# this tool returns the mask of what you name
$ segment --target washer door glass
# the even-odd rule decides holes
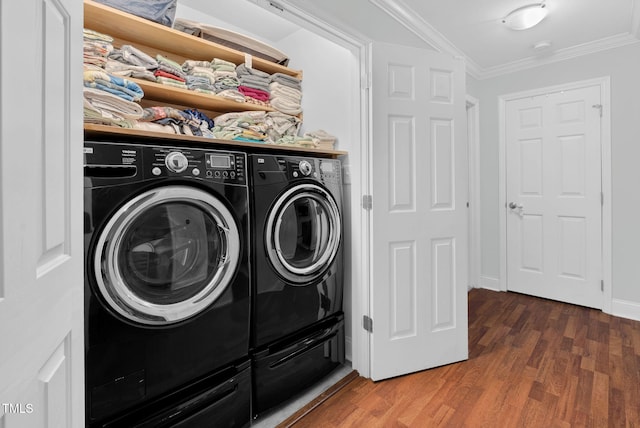
[[[236,270],[240,249],[239,233],[232,215],[225,205],[209,193],[187,186],[169,186],[147,191],[133,199],[114,214],[99,238],[94,262],[98,286],[103,296],[112,309],[131,320],[145,324],[167,324],[183,320],[204,310],[218,298],[230,283]]]
[[[275,269],[287,280],[294,283],[305,283],[321,275],[334,260],[338,252],[341,240],[341,219],[338,207],[333,196],[323,188],[314,184],[302,184],[288,190],[276,202],[268,217],[266,232],[267,253]]]

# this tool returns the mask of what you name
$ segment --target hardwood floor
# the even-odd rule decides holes
[[[629,427],[640,426],[640,322],[610,316],[599,311],[513,293],[502,293],[473,288],[469,295],[469,360],[376,383],[358,376],[325,402],[294,423],[293,427],[434,427]]]

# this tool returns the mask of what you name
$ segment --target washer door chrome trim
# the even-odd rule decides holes
[[[269,213],[265,231],[265,239],[267,254],[273,266],[280,275],[295,285],[306,283],[320,276],[324,271],[334,260],[340,248],[342,228],[340,211],[334,197],[322,187],[311,183],[297,184],[285,192],[277,199]],[[320,205],[327,213],[327,218],[329,222],[326,250],[311,264],[302,268],[292,265],[283,254],[280,236],[283,215],[286,210],[297,201],[306,198],[311,199]]]
[[[132,199],[119,209],[109,220],[97,241],[94,259],[94,270],[99,290],[111,308],[127,319],[147,325],[164,325],[178,322],[193,316],[209,307],[221,295],[231,282],[237,268],[240,252],[240,235],[232,213],[220,200],[210,193],[192,187],[175,185],[156,188],[145,192]],[[152,303],[137,296],[127,285],[118,262],[118,255],[123,244],[122,237],[137,217],[150,208],[170,202],[180,202],[192,205],[200,209],[216,223],[223,239],[223,250],[214,276],[198,293],[183,301],[167,304]]]

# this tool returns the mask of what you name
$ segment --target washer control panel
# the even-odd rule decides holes
[[[217,182],[236,184],[246,184],[246,155],[242,153],[212,150],[208,150],[165,148],[153,147],[153,159],[149,169],[152,175],[158,177],[164,176],[173,177],[194,177]]]

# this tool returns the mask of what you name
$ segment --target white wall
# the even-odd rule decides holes
[[[640,133],[640,43],[626,46],[502,76],[480,81],[467,77],[467,92],[480,100],[480,161],[482,214],[481,223],[482,256],[481,275],[490,279],[499,277],[498,182],[499,173],[498,164],[499,137],[498,126],[498,97],[505,94],[571,82],[607,76],[611,77],[612,179],[612,272],[612,295],[614,300],[628,303],[640,311],[640,224],[638,220],[640,209]]]

